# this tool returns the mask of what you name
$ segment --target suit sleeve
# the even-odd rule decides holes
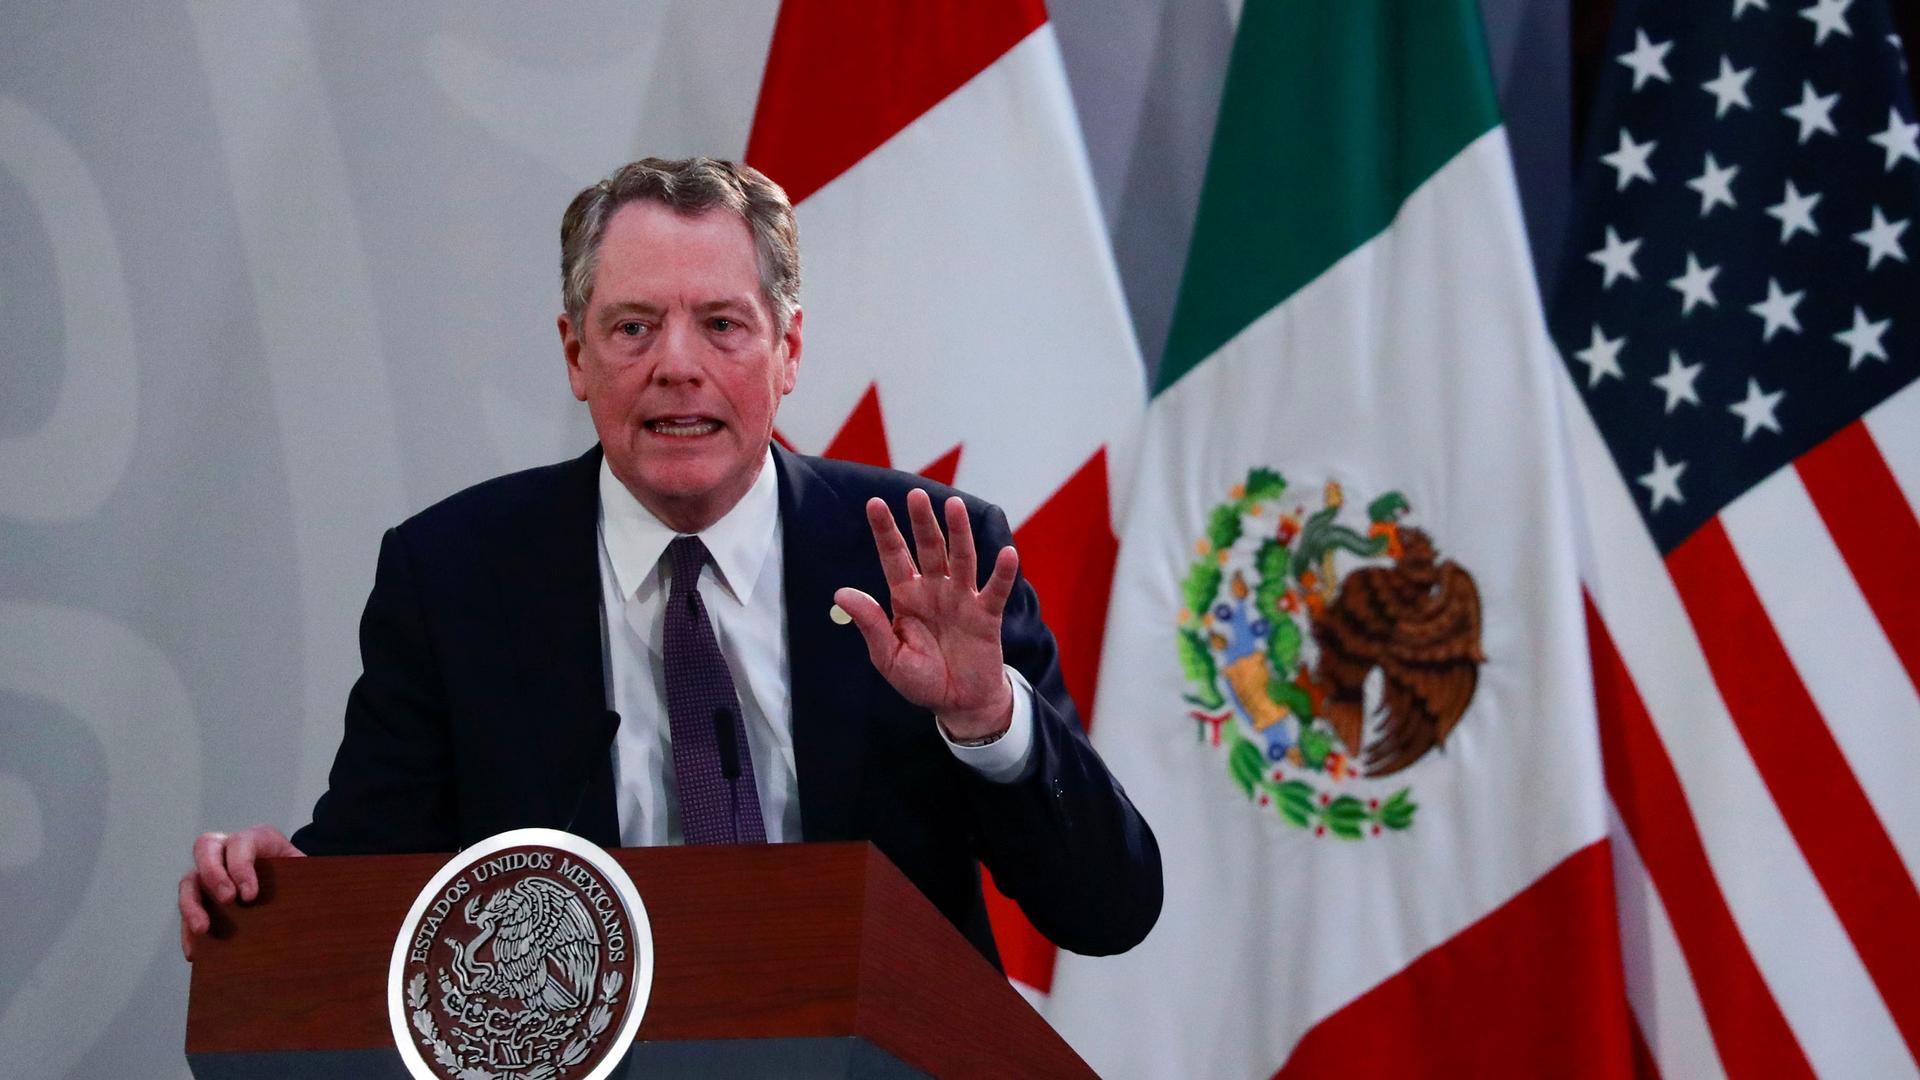
[[[329,787],[315,805],[312,822],[294,834],[291,841],[307,854],[355,854],[452,850],[457,845],[454,824],[451,741],[448,734],[448,710],[405,536],[391,529],[383,537],[374,584],[359,626],[363,670],[348,698],[343,737],[329,777]]]
[[[1023,780],[999,785],[972,773],[966,786],[976,820],[979,855],[1003,893],[1017,902],[1036,928],[1058,946],[1081,954],[1102,955],[1124,951],[1141,942],[1157,920],[1162,901],[1162,872],[1159,851],[1151,830],[1089,743],[1061,677],[1054,637],[1041,619],[1037,595],[1023,577],[1017,581],[1002,622],[1004,657],[1033,687],[1033,763]],[[991,506],[975,520],[980,551],[992,552],[1012,542],[1004,514]]]

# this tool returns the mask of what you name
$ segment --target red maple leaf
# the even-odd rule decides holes
[[[886,433],[884,416],[878,396],[877,383],[872,383],[820,456],[888,468],[894,467]],[[951,485],[957,472],[963,444],[957,444],[933,462],[917,471],[919,475],[939,483]],[[777,429],[773,437],[791,451],[797,448]]]
[[[1084,725],[1092,725],[1090,706],[1096,685],[1111,584],[1118,543],[1112,529],[1105,446],[1099,448],[1015,530],[1015,547],[1020,552],[1022,573],[1038,594],[1059,648],[1060,675]],[[983,869],[987,906],[1006,974],[1043,992],[1049,990],[1056,952],[1013,902],[1001,895]],[[877,385],[872,383],[825,449],[824,456],[884,467],[893,467]],[[917,473],[939,483],[952,484],[964,444],[958,444]],[[774,437],[790,450],[795,447],[776,430]]]

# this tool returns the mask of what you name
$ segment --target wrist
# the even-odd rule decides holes
[[[1013,717],[1013,695],[1011,685],[1003,677],[995,702],[979,708],[936,714],[936,721],[948,741],[960,746],[975,747],[989,745],[1004,736],[1010,728]]]
[[[947,733],[948,740],[952,745],[972,749],[977,749],[992,745],[1000,741],[1010,729],[1010,724],[1008,727],[990,734],[973,738],[961,738],[949,731]]]

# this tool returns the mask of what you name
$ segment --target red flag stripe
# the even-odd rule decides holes
[[[1586,609],[1604,766],[1609,793],[1661,901],[1685,959],[1722,1064],[1730,1078],[1814,1076],[1810,1064],[1746,946],[1712,870],[1678,775],[1608,630],[1589,596]]]
[[[1112,531],[1106,448],[1101,447],[1015,531],[1015,544],[1021,558],[1021,572],[1034,587],[1058,645],[1061,677],[1084,725],[1091,725],[1091,704],[1097,680],[1118,542]],[[989,918],[1007,975],[1042,992],[1050,992],[1057,951],[1028,921],[1015,903],[998,892],[983,869]]]
[[[1036,591],[1059,647],[1059,666],[1067,692],[1077,706],[1083,726],[1089,727],[1119,541],[1113,531],[1106,447],[1099,447],[1038,509],[1015,529],[1015,541],[1021,560],[1021,571]]]
[[[1032,925],[1019,905],[1000,891],[987,868],[983,864],[980,869],[983,895],[997,951],[1006,977],[1044,994],[1049,992],[1059,950]]]
[[[859,0],[785,0],[777,20],[745,158],[782,185],[797,205],[959,88],[1047,21],[1041,0],[968,3],[961,0],[922,0],[912,3],[870,3]]]
[[[1639,1080],[1660,1080],[1662,1074],[1647,1042],[1638,1019],[1629,1013],[1633,1075]]]
[[[1855,422],[1800,458],[1795,464],[1811,499],[1916,690],[1920,692],[1920,583],[1911,566],[1915,552],[1920,552],[1920,522],[1864,423]]]
[[[1420,1076],[1618,1077],[1630,1074],[1629,1013],[1617,948],[1609,846],[1603,839],[1577,851],[1509,901],[1318,1024],[1298,1044],[1277,1077],[1395,1077]],[[1554,973],[1554,978],[1521,978],[1515,956],[1525,956],[1527,969]]]
[[[1717,688],[1762,779],[1911,1052],[1920,1057],[1920,938],[1912,930],[1920,924],[1920,895],[1765,613],[1720,522],[1715,518],[1669,554],[1666,561]]]

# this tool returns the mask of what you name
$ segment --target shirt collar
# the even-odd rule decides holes
[[[773,543],[778,516],[778,498],[773,455],[770,447],[754,482],[739,502],[711,526],[697,534],[708,549],[720,584],[742,605],[748,604]],[[603,457],[599,477],[601,537],[613,569],[616,585],[623,599],[645,599],[661,586],[660,561],[667,546],[678,534],[649,511],[614,475]]]

